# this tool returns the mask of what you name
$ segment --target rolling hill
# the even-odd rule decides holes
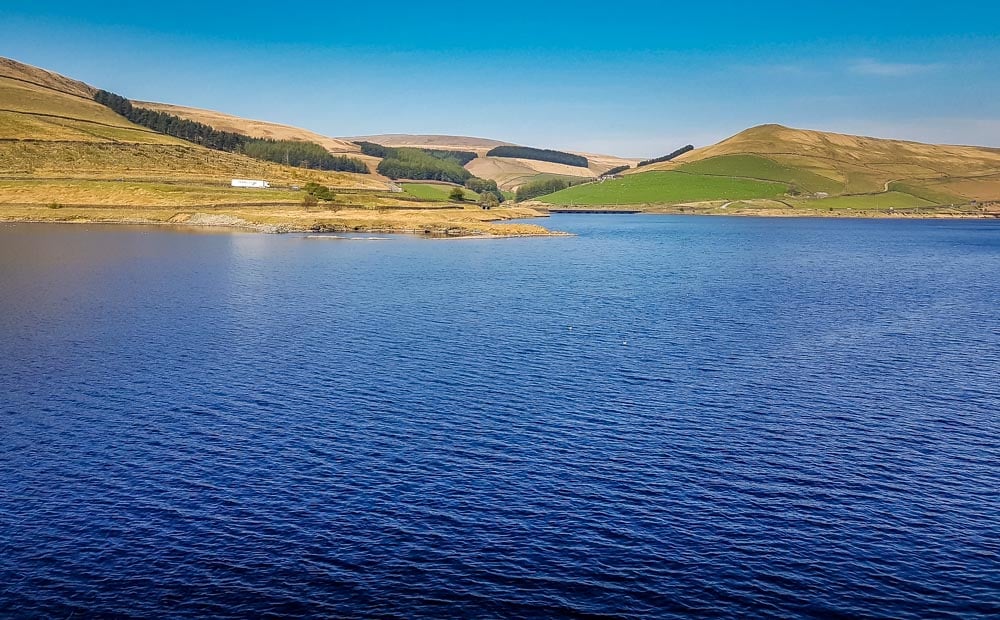
[[[1000,200],[1000,155],[995,149],[961,146],[943,146],[788,128],[776,124],[751,128],[717,144],[689,152],[673,160],[628,171],[622,180],[576,186],[540,199],[546,203],[564,205],[676,204],[717,201],[732,202],[770,200],[782,208],[800,209],[855,210],[920,209]],[[773,183],[783,187],[779,195],[772,194]]]
[[[888,184],[900,183],[923,187],[959,198],[978,200],[994,200],[1000,197],[1000,154],[993,149],[964,146],[936,145],[790,128],[779,125],[764,125],[749,129],[715,145],[693,151],[672,162],[650,166],[648,169],[704,171],[714,167],[714,174],[757,173],[758,169],[746,170],[745,161],[759,167],[764,159],[776,168],[794,172],[797,177],[788,179],[793,183],[804,182],[806,191],[817,184],[825,188],[817,190],[838,194],[865,194],[886,191]],[[743,155],[743,161],[731,158]]]
[[[463,136],[435,135],[385,134],[378,135],[341,138],[347,141],[366,141],[392,147],[405,147],[448,150],[456,150],[473,151],[482,154],[498,146],[510,146],[510,143],[484,138]]]

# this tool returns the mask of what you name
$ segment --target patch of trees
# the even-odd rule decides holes
[[[503,202],[504,197],[495,180],[490,180],[473,177],[465,182],[465,187],[479,194],[482,200],[485,200],[487,196],[491,196],[497,205]]]
[[[479,203],[482,208],[488,210],[499,206],[502,198],[498,199],[493,193],[488,192],[481,195]]]
[[[314,200],[333,201],[337,198],[332,192],[329,187],[313,182],[304,184],[303,189],[306,193],[307,197],[312,197]]]
[[[608,177],[617,175],[632,168],[630,165],[623,165],[621,166],[615,167],[605,172],[600,176],[604,177]]]
[[[589,166],[589,162],[587,158],[583,156],[552,150],[518,146],[500,146],[488,151],[487,156],[499,157],[518,158],[556,163],[585,168]]]
[[[638,164],[637,167],[641,167],[658,163],[669,161],[694,149],[693,145],[687,145],[667,155],[657,158],[643,161]]]
[[[587,179],[582,179],[578,181],[559,178],[550,178],[528,183],[519,187],[516,191],[516,195],[515,199],[519,202],[554,193],[588,181]]]
[[[301,141],[284,141],[253,138],[243,134],[217,130],[208,125],[186,119],[164,112],[134,106],[127,98],[101,89],[94,96],[95,101],[111,109],[131,122],[163,134],[178,138],[215,150],[242,153],[254,158],[306,168],[363,173],[369,173],[367,165],[360,160],[343,156],[334,156],[318,144]]]
[[[392,179],[431,180],[445,181],[461,185],[474,176],[455,160],[446,158],[443,159],[429,154],[423,150],[410,148],[388,148],[384,157],[378,167],[378,172],[383,175]]]
[[[476,177],[474,177],[465,182],[465,187],[479,194],[486,192],[499,192],[497,182],[493,180],[483,179]]]

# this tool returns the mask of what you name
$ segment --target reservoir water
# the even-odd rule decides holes
[[[569,215],[545,223],[576,237],[472,241],[395,237],[379,241],[320,240],[295,236],[90,226],[0,225],[0,616],[30,617],[552,617],[1000,617],[1000,222],[828,220]]]

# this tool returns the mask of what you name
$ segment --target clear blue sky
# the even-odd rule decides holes
[[[925,141],[1000,146],[1000,2],[749,2],[677,3],[640,0],[620,2],[402,2],[370,0],[272,3],[240,2],[58,2],[6,0],[0,7],[0,54],[66,74],[135,99],[178,103],[301,126],[334,136],[386,133],[442,133],[490,137],[524,144],[638,156],[660,155],[688,142],[703,146],[753,125],[772,122],[801,127]]]

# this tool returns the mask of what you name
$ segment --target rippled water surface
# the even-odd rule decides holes
[[[489,241],[335,241],[250,234],[197,234],[109,227],[5,225],[0,234],[0,616],[229,616],[532,617],[561,615],[785,617],[997,617],[1000,609],[1000,222],[801,220],[633,216],[562,216],[547,225],[580,233],[578,237]]]

